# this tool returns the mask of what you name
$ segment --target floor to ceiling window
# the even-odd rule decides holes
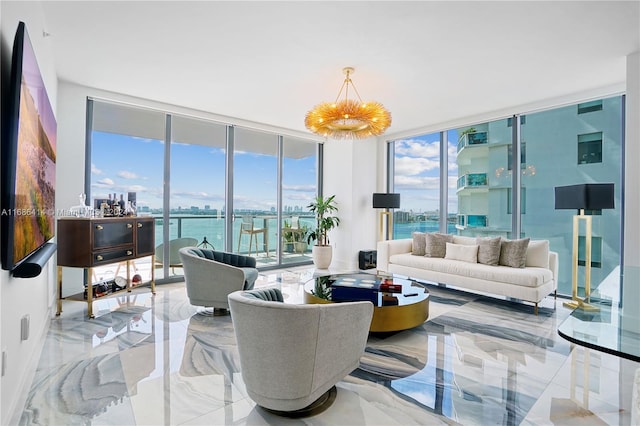
[[[554,209],[554,187],[586,183],[613,183],[615,190],[615,209],[585,212],[592,215],[592,246],[591,277],[592,289],[604,279],[620,264],[621,212],[621,175],[623,131],[622,126],[622,97],[613,97],[544,111],[524,116],[525,120],[521,126],[522,141],[526,146],[526,161],[521,166],[522,179],[521,190],[526,196],[526,213],[521,214],[522,234],[533,238],[549,240],[551,249],[559,253],[560,259],[568,260],[560,263],[560,279],[559,292],[571,293],[572,270],[571,266],[573,229],[572,218],[578,211]],[[585,250],[584,228],[581,226],[578,255],[578,283],[584,283]],[[583,295],[583,288],[579,286],[579,294]]]
[[[100,100],[88,100],[88,124],[87,151],[91,169],[86,175],[88,200],[119,198],[134,200],[138,214],[155,216],[156,220],[156,257],[154,266],[147,258],[146,274],[150,275],[153,266],[157,280],[179,279],[182,274],[176,250],[183,244],[204,246],[256,256],[259,267],[306,263],[311,261],[308,247],[298,244],[288,253],[282,228],[292,228],[294,217],[297,224],[295,241],[302,243],[302,232],[311,222],[306,207],[315,195],[318,179],[317,142],[190,117]],[[105,280],[120,272],[116,264],[102,272]]]
[[[192,245],[199,245],[222,250],[224,246],[225,226],[224,214],[225,204],[226,157],[226,126],[202,120],[174,115],[171,119],[170,184],[170,195],[169,200],[170,216],[169,221],[161,224],[167,227],[169,238],[169,252],[175,254],[180,247]],[[183,274],[179,268],[171,267],[171,274]]]
[[[578,212],[554,209],[554,187],[584,183],[615,183],[615,209],[589,212],[593,217],[591,284],[593,289],[620,264],[621,214],[621,177],[623,138],[623,97],[618,96],[482,123],[478,123],[413,138],[392,141],[393,163],[393,190],[402,194],[401,208],[396,214],[397,229],[403,229],[402,221],[417,217],[411,209],[416,205],[425,206],[428,195],[448,194],[448,215],[437,211],[437,202],[432,201],[425,215],[432,225],[420,227],[412,224],[409,231],[394,233],[394,238],[408,238],[413,230],[434,231],[443,228],[435,226],[436,220],[449,220],[455,215],[454,229],[447,227],[449,233],[471,236],[499,236],[512,239],[524,237],[550,240],[550,250],[560,253],[558,293],[571,295],[572,216]],[[585,250],[586,242],[582,232],[579,242],[578,261],[580,265],[578,283],[584,283]],[[449,182],[446,190],[444,179],[435,179],[437,169],[444,158],[448,158]],[[449,145],[448,154],[438,159],[437,141],[446,133]]]
[[[233,238],[233,251],[244,254],[252,254],[269,263],[277,261],[276,253],[278,229],[277,225],[278,157],[278,135],[236,127],[234,133],[233,178],[233,211],[234,215]]]
[[[282,263],[292,263],[309,260],[311,248],[307,243],[308,234],[315,224],[315,217],[307,208],[317,192],[317,145],[287,137],[283,137],[282,150],[282,160],[281,231],[281,242]]]
[[[458,169],[456,184],[456,194],[458,202],[458,210],[456,227],[458,235],[475,236],[499,236],[511,238],[512,223],[507,207],[509,189],[511,185],[508,154],[511,143],[511,131],[508,125],[508,120],[504,119],[490,122],[471,125],[456,129],[458,135],[457,154],[456,162]]]
[[[400,193],[400,207],[394,213],[393,239],[410,238],[413,232],[428,232],[439,231],[441,223],[440,212],[440,189],[441,185],[440,172],[441,168],[440,159],[441,133],[433,133],[395,141],[392,148],[393,156],[393,187],[390,192]]]
[[[165,117],[162,113],[125,106],[93,101],[89,101],[89,110],[93,112],[90,122],[91,133],[88,148],[90,168],[89,184],[87,191],[87,203],[99,210],[100,200],[110,200],[123,198],[125,202],[132,201],[140,214],[151,214],[161,216],[163,212],[163,180]],[[95,269],[98,279],[108,279],[119,273],[125,274],[126,267],[121,264],[115,264]],[[136,273],[140,274],[144,281],[150,279],[152,266],[149,257],[132,261]],[[163,227],[156,226],[156,245],[163,241]],[[163,269],[155,268],[156,275],[161,277]]]

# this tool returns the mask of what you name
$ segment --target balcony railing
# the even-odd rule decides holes
[[[467,133],[459,138],[458,142],[457,151],[460,152],[464,148],[468,146],[472,146],[485,145],[488,143],[488,132],[484,131],[479,132]]]
[[[209,244],[219,250],[225,250],[225,215],[219,215],[170,215],[169,220],[168,240],[172,240],[177,238],[188,237],[196,238],[201,245],[205,238]],[[266,215],[254,214],[252,217],[256,228],[266,228],[266,245],[273,256],[278,245],[278,238],[283,238],[282,226],[278,226],[277,215]],[[242,219],[242,215],[235,215],[233,222],[233,233],[230,237],[232,242],[233,251],[237,251]],[[315,216],[307,214],[307,215],[298,215],[300,228],[306,227],[311,228],[315,226]],[[162,242],[164,221],[162,217],[156,217],[156,246]],[[241,239],[239,254],[249,254],[249,237]],[[298,243],[295,250],[298,254],[305,253],[310,253],[310,245],[301,249]],[[291,223],[292,214],[282,215],[283,222]],[[262,235],[258,244],[262,245]]]
[[[460,176],[457,181],[457,189],[460,190],[466,188],[485,188],[488,184],[488,177],[487,173],[471,173]]]
[[[457,228],[478,227],[488,227],[488,219],[487,215],[480,215],[459,214],[457,217]]]

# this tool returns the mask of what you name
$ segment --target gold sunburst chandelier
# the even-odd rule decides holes
[[[391,125],[391,115],[382,104],[374,101],[368,102],[363,102],[355,86],[350,77],[354,72],[354,67],[346,67],[342,69],[346,76],[334,103],[327,102],[319,104],[306,114],[305,125],[310,131],[323,136],[338,139],[361,139],[382,134]],[[358,99],[349,99],[349,92],[351,86]],[[340,99],[344,91],[344,99]]]

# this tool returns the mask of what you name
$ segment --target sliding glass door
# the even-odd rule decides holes
[[[90,100],[88,106],[93,113],[91,119],[89,141],[87,148],[90,165],[89,188],[86,201],[98,210],[102,200],[122,199],[126,204],[130,199],[135,206],[139,215],[151,215],[158,218],[163,216],[163,205],[164,193],[163,188],[165,115],[159,112],[101,102],[95,102]],[[156,277],[162,277],[162,259],[157,259],[153,266],[149,257],[132,261],[133,267],[131,274],[140,274],[144,282],[151,278],[151,269],[156,267]],[[94,280],[110,279],[119,274],[126,277],[126,263],[122,263],[96,268]],[[156,245],[163,242],[163,227],[156,225],[155,232]]]
[[[158,281],[183,278],[178,249],[185,245],[194,245],[256,256],[259,268],[291,264],[310,263],[309,248],[302,245],[303,230],[312,223],[306,207],[315,195],[318,179],[317,142],[309,141],[186,116],[104,101],[88,100],[87,163],[87,193],[89,201],[123,197],[125,203],[131,198],[136,205],[138,214],[156,217],[156,253],[154,266],[148,258],[144,267],[136,260],[136,269],[149,276],[153,267]],[[294,217],[298,227],[295,231],[297,246],[290,252],[285,252],[283,227],[293,228]],[[99,272],[107,279],[124,272],[117,264]]]
[[[277,221],[278,163],[278,136],[273,134],[235,127],[234,132],[233,143],[234,147],[233,156],[233,214],[234,212],[232,243],[234,252],[252,255],[260,258],[263,264],[271,264],[277,261],[276,253],[278,228]]]

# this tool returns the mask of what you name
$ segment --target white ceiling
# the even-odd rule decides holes
[[[43,1],[47,30],[51,35],[58,75],[61,80],[152,100],[302,131],[305,113],[318,102],[334,100],[343,81],[342,67],[355,66],[354,82],[363,100],[378,100],[392,112],[393,124],[386,133],[397,133],[479,114],[623,84],[626,76],[626,55],[640,50],[640,9],[638,1],[498,2],[421,1],[325,2],[111,1]]]

